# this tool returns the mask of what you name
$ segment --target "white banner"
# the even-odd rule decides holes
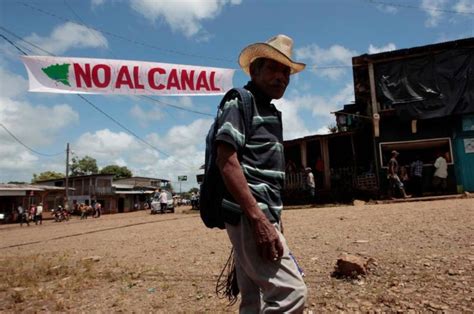
[[[28,73],[29,81],[29,91],[34,92],[67,93],[102,94],[163,95],[221,95],[233,87],[232,81],[234,73],[234,69],[228,69],[196,66],[134,61],[60,57],[38,56],[23,56],[22,58]]]

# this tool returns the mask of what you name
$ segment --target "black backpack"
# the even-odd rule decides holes
[[[214,228],[225,229],[225,222],[232,222],[237,223],[240,218],[231,213],[227,213],[222,210],[222,201],[225,193],[227,192],[219,169],[216,163],[217,148],[215,144],[215,138],[217,131],[217,115],[214,122],[211,126],[206,139],[205,163],[204,168],[204,179],[200,186],[199,208],[201,217],[205,225],[209,228]],[[224,105],[225,101],[237,93],[242,101],[243,105],[243,115],[246,139],[251,132],[253,111],[253,95],[248,90],[241,88],[233,88],[226,93],[219,106],[219,110]]]

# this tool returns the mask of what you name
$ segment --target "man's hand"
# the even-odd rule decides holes
[[[256,241],[257,248],[259,253],[261,257],[271,261],[273,261],[281,258],[283,254],[283,246],[280,240],[275,228],[263,214],[262,217],[251,221],[252,227]]]

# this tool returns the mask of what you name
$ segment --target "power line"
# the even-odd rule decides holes
[[[0,29],[7,33],[11,36],[27,44],[31,45],[31,46],[52,56],[56,56],[54,54],[48,51],[33,43],[22,38],[16,34],[12,32],[4,27],[0,25]],[[31,49],[27,49],[30,51],[31,51]]]
[[[372,0],[366,0],[367,2],[375,4],[380,4],[389,6],[406,8],[411,9],[416,9],[424,11],[433,11],[446,13],[453,14],[461,14],[474,15],[474,12],[470,11],[464,11],[450,10],[433,7],[427,7],[425,8],[413,5],[398,3],[389,2]]]
[[[85,26],[96,31],[106,34],[121,40],[127,41],[131,43],[160,51],[168,53],[173,54],[181,55],[195,58],[206,59],[224,62],[229,63],[234,63],[234,61],[227,59],[215,57],[212,57],[188,53],[176,50],[163,48],[158,46],[142,42],[135,39],[130,39],[120,35],[94,27],[85,25],[81,25],[73,20],[63,17],[51,12],[45,10],[24,2],[19,2],[19,4],[29,8],[37,11],[41,13],[64,21],[73,23],[78,25]]]
[[[98,107],[89,100],[83,96],[79,94],[76,95],[81,98],[95,109],[104,115],[119,126],[125,130],[141,142],[162,154],[168,157],[174,157],[169,154],[159,149],[155,146],[146,141],[139,136],[133,131],[131,130],[120,122]],[[189,165],[179,162],[180,163],[188,167]]]
[[[103,37],[99,37],[96,32],[92,30],[87,26],[82,18],[76,12],[72,7],[72,6],[68,4],[67,0],[63,0],[64,3],[78,20],[81,22],[84,27],[86,27],[87,31],[97,39],[102,42],[104,43],[104,45],[111,55],[118,59],[118,58],[108,46],[106,42],[103,39]],[[166,108],[166,104],[164,104],[157,102],[161,105],[165,105],[162,109],[176,122],[178,121],[177,120],[172,113],[167,110]],[[183,109],[177,106],[173,107],[178,109],[183,110]],[[137,97],[139,96],[134,96]]]
[[[64,3],[73,14],[79,21],[82,26],[86,27],[87,31],[98,40],[102,42],[107,48],[108,51],[116,58],[118,58],[112,51],[108,46],[106,42],[104,41],[102,37],[97,36],[97,33],[92,31],[93,29],[90,28],[84,21],[76,12],[72,7],[72,6],[67,3],[67,0],[63,0]]]
[[[66,0],[63,1],[80,22],[80,23],[77,22],[68,18],[63,17],[56,14],[34,6],[27,3],[21,2],[19,3],[29,8],[37,11],[41,13],[55,18],[64,21],[69,22],[85,27],[89,30],[93,30],[99,32],[109,35],[118,39],[126,41],[136,45],[139,45],[165,52],[172,54],[176,54],[196,58],[223,61],[227,63],[234,63],[234,61],[227,59],[215,57],[211,57],[200,55],[188,53],[176,50],[162,48],[151,44],[132,39],[127,38],[121,35],[118,35],[109,31],[103,30],[96,27],[91,26],[85,23],[66,1]],[[331,66],[308,65],[308,67],[315,68],[323,69],[344,68],[349,68],[353,66],[349,65],[337,65]],[[93,33],[94,36],[104,43],[102,39],[97,37],[96,33]]]
[[[61,152],[53,154],[48,154],[40,152],[32,148],[27,145],[11,132],[4,124],[0,123],[0,126],[16,141],[24,147],[30,151],[38,155],[46,157],[54,157],[63,154],[63,152]]]
[[[24,55],[26,55],[28,54],[24,51],[14,43],[8,39],[8,38],[1,34],[0,33],[0,37],[2,37],[4,39],[14,47],[18,50]]]
[[[168,106],[176,109],[193,113],[201,115],[214,117],[214,115],[207,113],[199,111],[186,108],[171,104],[163,102],[157,99],[144,95],[140,95],[142,96],[136,96],[138,97],[146,99],[154,102]]]

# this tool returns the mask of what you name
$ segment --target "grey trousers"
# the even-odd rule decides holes
[[[252,229],[246,216],[242,215],[241,222],[235,226],[226,223],[226,229],[229,237],[234,249],[237,279],[241,295],[240,313],[302,313],[304,308],[307,294],[307,289],[302,277],[293,259],[291,258],[289,249],[286,240],[281,232],[278,224],[274,225],[277,231],[284,248],[284,252],[282,258],[276,261],[269,261],[261,257],[258,253]]]

